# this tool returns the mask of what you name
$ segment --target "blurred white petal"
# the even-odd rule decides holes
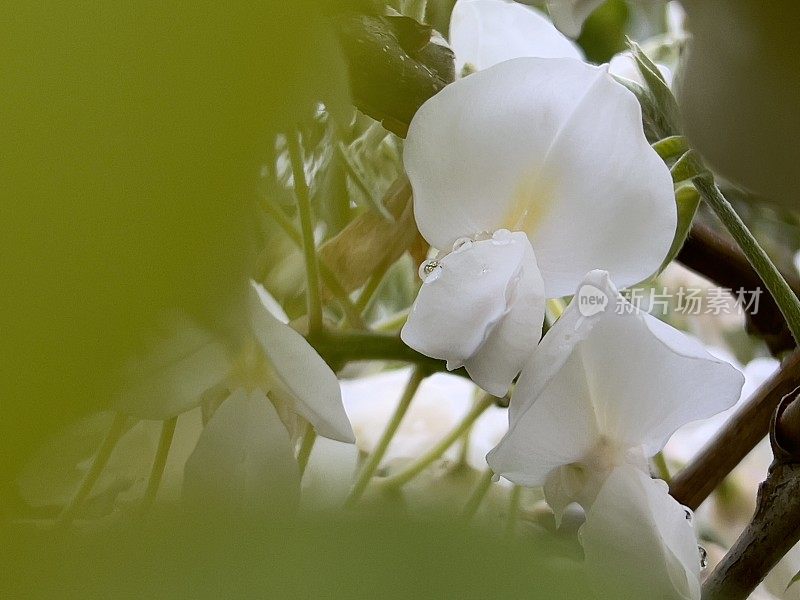
[[[275,409],[263,393],[259,391],[248,392],[239,389],[223,402],[206,425],[193,452],[186,462],[183,486],[183,500],[192,508],[222,509],[244,515],[257,513],[272,514],[292,510],[299,500],[300,480],[299,470],[288,434]]]
[[[204,392],[224,381],[228,374],[231,366],[230,352],[217,336],[199,326],[183,314],[175,314],[173,318],[165,321],[165,329],[153,343],[148,353],[138,360],[131,361],[127,367],[127,376],[116,406],[120,412],[143,419],[162,420],[170,418],[194,408],[200,404]]]
[[[576,39],[580,34],[584,22],[595,9],[604,3],[605,0],[548,0],[547,6],[554,23],[564,34]]]
[[[460,73],[467,64],[479,71],[509,59],[523,57],[559,58],[564,57],[583,59],[583,52],[579,47],[557,30],[547,17],[534,8],[506,0],[458,0],[453,9],[450,22],[450,42],[456,56],[456,72]]]

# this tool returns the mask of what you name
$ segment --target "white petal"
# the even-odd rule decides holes
[[[547,6],[554,23],[564,34],[576,39],[580,34],[584,22],[594,10],[602,4],[605,0],[549,0]]]
[[[547,479],[563,466],[578,462],[594,448],[598,441],[598,431],[596,419],[591,404],[587,400],[590,394],[579,353],[572,353],[560,366],[557,376],[543,382],[541,391],[533,404],[517,418],[510,413],[509,431],[495,448],[487,456],[487,461],[494,472],[519,485],[530,486],[544,485]],[[521,377],[513,394],[511,403],[520,402],[519,397],[529,398]],[[525,374],[529,386],[533,380],[527,377],[527,366]]]
[[[285,398],[291,402],[291,408],[310,422],[320,435],[340,441],[351,443],[355,441],[351,426],[342,405],[340,386],[335,374],[319,355],[300,334],[274,317],[262,302],[258,294],[254,290],[251,296],[250,313],[252,333],[261,347],[271,368],[272,374]]]
[[[609,63],[609,72],[613,75],[632,81],[644,87],[646,84],[637,67],[637,63],[630,51],[626,51],[615,55]],[[672,71],[667,67],[657,63],[657,68],[665,80],[668,86],[672,86],[673,76]]]
[[[640,106],[634,95],[606,73],[602,73],[577,106],[553,143],[538,186],[548,190],[552,199],[529,231],[545,281],[548,298],[571,294],[588,270],[600,268],[609,271],[613,280],[622,287],[637,283],[656,272],[671,246],[677,224],[677,213],[671,176],[664,162],[650,146],[643,133]]]
[[[512,420],[524,421],[537,420],[537,404],[547,396],[551,381],[576,376],[560,367],[568,355],[579,360],[588,395],[584,400],[593,406],[599,431],[622,448],[643,448],[648,457],[661,450],[671,434],[685,423],[709,417],[735,405],[745,378],[730,364],[709,354],[700,343],[644,312],[630,312],[631,306],[621,298],[605,272],[595,271],[587,276],[569,307],[544,338],[530,366],[526,368],[512,400]],[[603,297],[604,309],[594,314],[597,305],[585,301],[594,295]]]
[[[599,75],[599,70],[574,59],[551,59],[521,58],[504,62],[455,82],[423,104],[412,120],[404,149],[404,164],[413,187],[415,216],[421,233],[430,244],[441,249],[447,249],[460,237],[502,228],[515,229],[505,223],[524,207],[516,204],[548,199],[531,197],[527,188],[542,167],[551,144],[561,126]]]
[[[507,393],[511,383],[527,361],[540,340],[545,311],[544,292],[544,284],[532,248],[523,234],[514,234],[520,236],[525,249],[518,281],[507,292],[508,310],[497,325],[489,334],[477,353],[465,361],[465,368],[475,382],[486,391],[500,398]]]
[[[450,22],[450,42],[456,56],[456,72],[460,74],[465,64],[469,64],[479,71],[509,59],[523,57],[559,58],[564,57],[583,59],[583,52],[579,47],[557,30],[545,16],[531,7],[504,0],[458,0],[453,9]]]
[[[530,244],[523,232],[510,233],[500,231],[492,239],[468,243],[440,260],[439,265],[425,280],[401,334],[403,341],[426,356],[447,360],[449,369],[465,366],[477,384],[491,393],[502,396],[538,342],[544,311],[543,288]],[[510,328],[518,328],[515,336]]]
[[[405,166],[413,187],[415,214],[420,231],[433,246],[445,249],[459,237],[502,228],[528,233],[545,282],[548,298],[570,294],[589,268],[607,268],[623,285],[634,284],[655,272],[671,245],[677,221],[672,182],[668,169],[644,138],[639,105],[635,97],[604,70],[573,59],[523,58],[507,61],[451,84],[423,105],[412,122],[404,153]]]
[[[289,436],[275,409],[262,392],[256,391],[249,393],[239,389],[223,402],[206,425],[193,452],[185,464],[183,498],[191,506],[221,508],[245,514],[254,512],[270,514],[295,507],[299,499],[300,480],[299,469],[293,454]]]
[[[682,506],[669,496],[665,482],[652,480],[648,475],[632,467],[620,467],[610,474],[588,513],[580,534],[589,572],[604,583],[608,584],[610,573],[617,577],[622,598],[660,598],[700,600],[700,561],[696,536]]]
[[[117,410],[141,419],[164,420],[185,412],[199,405],[204,392],[222,382],[228,375],[231,365],[228,349],[217,337],[200,327],[183,314],[176,314],[166,325],[166,330],[154,343],[148,354],[139,360],[130,362],[127,369],[127,378],[117,403]]]

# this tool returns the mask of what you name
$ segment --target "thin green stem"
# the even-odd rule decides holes
[[[125,433],[128,421],[127,417],[121,413],[117,413],[86,474],[76,492],[56,520],[56,524],[62,526],[69,525],[78,512],[99,478],[120,438]]]
[[[386,479],[382,484],[387,487],[400,488],[434,463],[455,443],[468,431],[474,423],[494,402],[494,398],[487,394],[476,402],[472,408],[456,426],[437,444],[408,467],[395,475]]]
[[[155,501],[162,478],[174,435],[178,416],[163,421],[162,428],[147,487],[142,502],[140,510],[143,513],[147,511]]]
[[[307,429],[305,433],[297,456],[297,460],[301,477],[302,477],[308,464],[309,459],[315,443],[317,436],[316,432],[312,426],[308,424]]]
[[[319,279],[319,270],[316,251],[309,188],[306,180],[299,131],[287,136],[287,143],[294,181],[294,189],[298,204],[307,279],[307,299],[309,332],[322,331],[322,308]]]
[[[348,293],[330,268],[318,256],[318,265],[323,284],[340,305],[348,322],[357,329],[364,329],[365,325],[359,311],[351,300]],[[271,202],[265,201],[264,207],[273,219],[296,245],[301,248],[303,247],[303,239],[301,234],[282,210]]]
[[[513,537],[516,532],[516,528],[520,510],[520,503],[522,491],[522,487],[515,485],[512,490],[510,497],[509,506],[505,530],[506,537]]]
[[[425,356],[409,347],[396,335],[384,334],[372,332],[351,332],[326,331],[313,336],[309,336],[308,341],[317,351],[328,364],[335,365],[357,361],[380,360],[406,362],[423,368],[429,373],[446,371],[446,362]],[[468,377],[465,369],[461,368],[450,372],[457,375]]]
[[[346,506],[353,506],[362,495],[381,462],[409,407],[421,383],[427,375],[427,371],[417,366],[413,372],[395,411],[385,429],[376,447],[365,462],[347,499]]]
[[[477,483],[464,508],[462,514],[463,518],[466,522],[470,522],[476,513],[479,507],[491,486],[493,480],[494,474],[491,470],[486,470],[481,476]]]
[[[764,283],[780,309],[794,338],[796,343],[800,345],[800,302],[791,288],[728,201],[709,177],[698,176],[694,180],[694,184],[701,196],[711,207],[728,230]]]

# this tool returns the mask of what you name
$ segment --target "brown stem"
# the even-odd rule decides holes
[[[759,487],[756,511],[751,521],[731,549],[708,577],[703,586],[702,600],[733,600],[746,599],[777,563],[800,539],[800,463],[782,463],[776,460],[771,467],[766,480]]]
[[[800,385],[800,350],[792,353],[783,364],[781,368],[760,387],[740,410],[735,414],[699,454],[695,460],[690,463],[671,480],[670,492],[675,499],[692,509],[696,509],[759,442],[767,436],[771,420],[776,408],[784,396]]]

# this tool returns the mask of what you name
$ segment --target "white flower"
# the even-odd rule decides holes
[[[415,215],[420,232],[431,245],[444,252],[425,269],[427,276],[401,336],[407,344],[430,356],[447,360],[449,369],[464,365],[477,384],[493,394],[503,395],[538,341],[544,310],[544,298],[570,295],[587,271],[602,266],[622,285],[637,283],[657,271],[672,242],[677,220],[670,172],[644,138],[638,100],[603,69],[572,59],[523,58],[507,61],[453,83],[423,105],[411,123],[404,153],[405,167],[413,187]]]
[[[175,316],[162,338],[154,342],[151,352],[140,360],[130,364],[127,382],[117,403],[120,412],[142,419],[163,420],[180,415],[202,404],[216,409],[203,431],[185,469],[184,496],[198,500],[204,497],[235,509],[246,510],[278,506],[278,497],[291,504],[299,488],[299,479],[292,446],[308,422],[322,436],[349,443],[355,442],[351,426],[343,408],[339,383],[334,373],[302,336],[270,312],[271,299],[264,289],[253,282],[250,292],[249,313],[244,338],[238,348],[231,348],[183,316]]]
[[[523,57],[559,58],[564,57],[582,59],[583,53],[580,48],[556,29],[547,17],[535,9],[509,0],[458,0],[453,9],[450,22],[450,43],[456,58],[456,72],[461,73],[466,65],[475,70],[483,70],[506,60]]]
[[[646,597],[699,599],[699,558],[695,535],[683,508],[668,495],[665,483],[650,479],[646,460],[661,450],[673,432],[686,423],[708,417],[732,406],[738,398],[744,379],[736,369],[706,352],[702,345],[625,301],[611,283],[607,272],[589,272],[569,307],[543,339],[537,352],[523,371],[511,401],[508,434],[486,458],[495,472],[520,485],[544,487],[546,499],[559,519],[568,504],[578,501],[586,512],[586,521],[579,532],[589,572],[606,583],[609,573],[625,574],[621,590],[614,597]]]
[[[744,377],[729,364],[710,355],[702,345],[646,313],[638,312],[618,294],[606,272],[596,271],[588,274],[575,299],[542,341],[530,363],[524,369],[514,393],[509,410],[510,431],[486,459],[495,472],[522,486],[544,485],[547,499],[557,513],[574,500],[589,509],[609,473],[619,466],[631,465],[647,471],[646,459],[661,450],[673,432],[686,423],[711,416],[732,406],[738,400]],[[600,300],[592,302],[584,299],[593,297]]]

